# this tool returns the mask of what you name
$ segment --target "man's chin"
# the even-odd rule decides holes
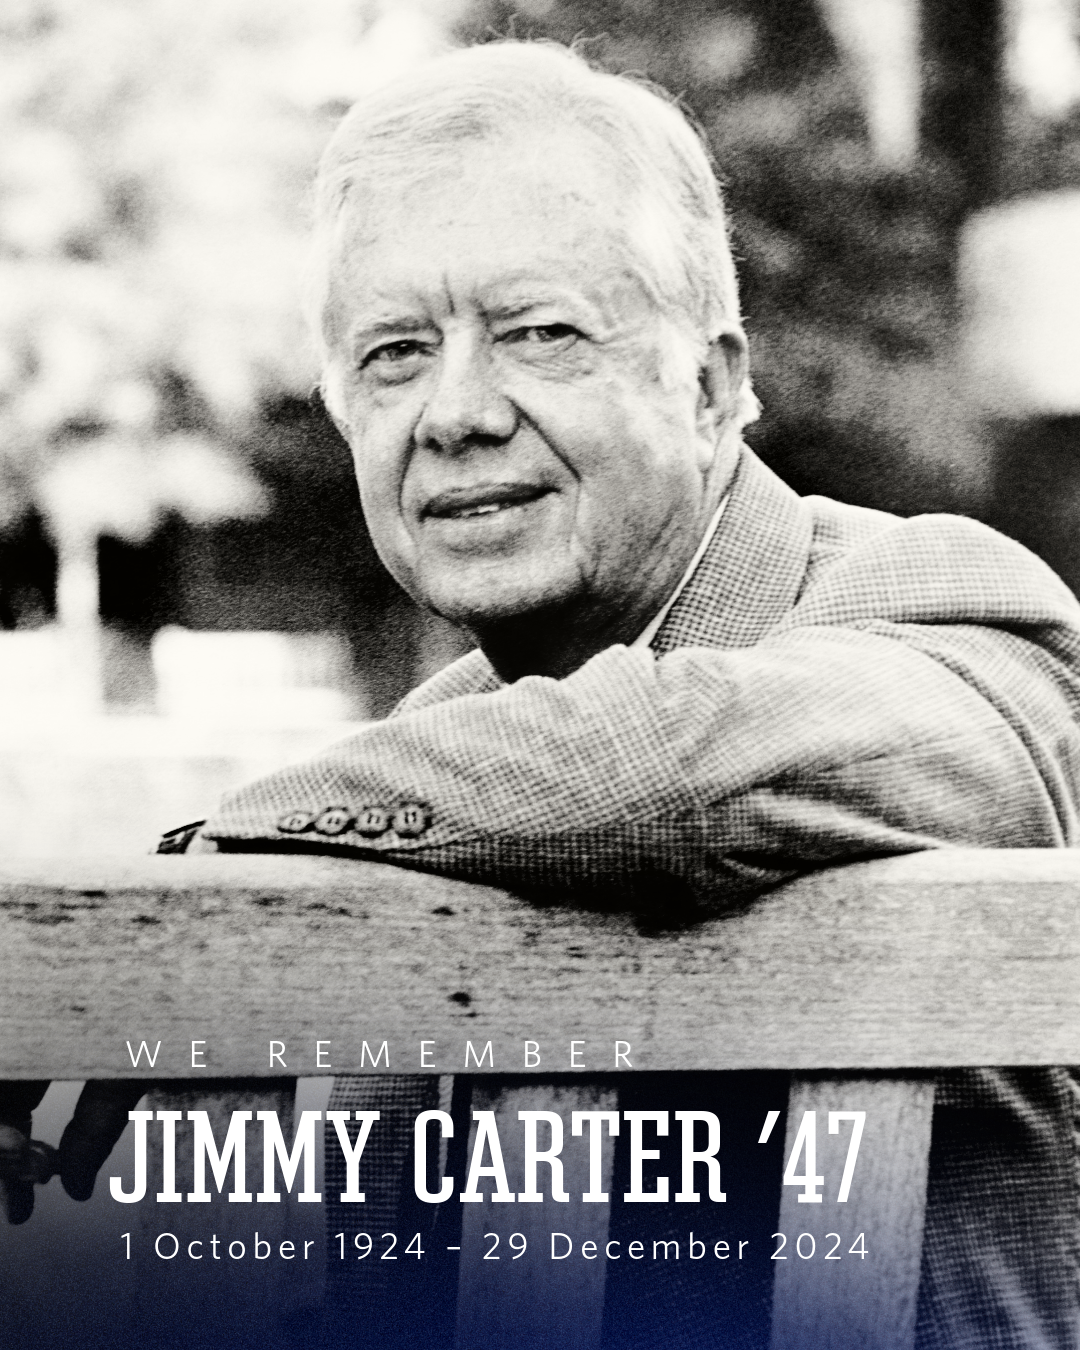
[[[500,578],[493,577],[478,585],[452,590],[448,587],[433,587],[421,601],[444,618],[481,636],[500,630],[510,631],[532,619],[539,621],[562,609],[572,597],[557,587],[513,583],[511,579],[504,576]]]

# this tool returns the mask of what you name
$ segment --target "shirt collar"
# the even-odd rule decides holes
[[[724,496],[710,521],[688,566],[679,582],[665,603],[630,646],[635,649],[648,647],[697,569],[715,534],[730,497],[729,493]]]

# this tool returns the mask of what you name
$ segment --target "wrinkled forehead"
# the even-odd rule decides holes
[[[484,138],[359,164],[327,242],[328,284],[324,329],[328,342],[339,328],[341,307],[358,300],[357,286],[401,284],[413,275],[419,287],[433,265],[444,265],[454,245],[472,260],[483,257],[489,277],[529,272],[555,280],[573,273],[584,257],[604,257],[609,267],[636,275],[639,270],[632,235],[641,215],[628,173],[599,138],[576,129],[540,130],[508,137]]]

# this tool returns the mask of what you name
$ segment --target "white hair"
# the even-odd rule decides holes
[[[501,41],[446,53],[360,98],[340,122],[321,159],[314,195],[314,230],[305,287],[305,309],[324,372],[324,395],[333,412],[340,398],[326,331],[331,270],[348,210],[380,191],[395,191],[446,170],[449,157],[465,142],[499,141],[535,128],[569,127],[600,139],[628,185],[623,224],[637,273],[663,317],[683,337],[680,365],[697,364],[726,324],[740,321],[737,283],[721,193],[703,137],[664,90],[641,79],[598,71],[572,50],[552,43]],[[739,427],[757,418],[759,407],[748,380],[737,393],[733,419]]]

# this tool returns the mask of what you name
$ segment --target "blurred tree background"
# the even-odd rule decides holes
[[[612,69],[640,71],[679,95],[707,133],[727,191],[756,387],[765,411],[748,439],[799,492],[817,492],[907,515],[932,509],[995,516],[988,449],[955,358],[958,316],[956,276],[958,230],[974,209],[1020,193],[1080,184],[1080,120],[1075,111],[1034,107],[1029,92],[1009,81],[1007,46],[1023,6],[1003,0],[925,0],[921,5],[859,0],[686,0],[674,5],[637,0],[497,0],[475,16],[470,38],[488,28],[567,41],[597,33],[585,46]],[[909,146],[873,136],[874,87],[885,84],[905,38],[911,41],[906,82],[885,117],[912,123]],[[877,67],[864,68],[845,37],[861,20],[864,38],[879,44]],[[1076,6],[1067,2],[1057,8],[1077,19]],[[907,30],[889,26],[906,12]]]
[[[104,621],[143,642],[158,625],[347,632],[379,712],[455,643],[413,613],[374,559],[359,514],[345,449],[309,393],[315,379],[296,311],[306,187],[332,121],[367,82],[446,43],[511,35],[576,41],[608,68],[644,73],[679,94],[707,132],[727,187],[762,416],[751,443],[795,487],[904,513],[943,508],[1001,520],[994,442],[971,405],[957,361],[957,232],[973,210],[993,200],[1080,183],[1080,120],[1070,87],[1048,108],[1009,79],[1010,25],[1022,0],[437,0],[214,0],[8,0],[0,17],[0,625],[16,629],[60,617],[72,631]],[[908,18],[906,75],[865,21]],[[893,122],[880,118],[882,96],[893,97]]]

